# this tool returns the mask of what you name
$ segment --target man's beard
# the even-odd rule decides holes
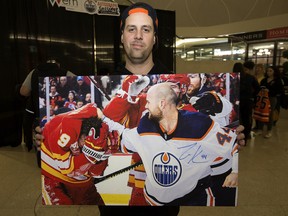
[[[135,55],[132,53],[129,54],[131,55],[127,55],[128,59],[134,64],[143,64],[148,58],[148,56],[143,53],[140,54],[142,55]]]
[[[200,88],[193,88],[192,90],[188,90],[187,93],[187,94],[189,97],[196,96],[198,93]]]
[[[158,113],[152,114],[149,110],[149,114],[148,118],[153,121],[159,123],[163,118],[163,114],[159,108],[157,112]]]
[[[143,64],[149,57],[151,53],[150,51],[146,49],[146,50],[139,51],[139,50],[137,51],[133,49],[130,47],[131,48],[124,49],[124,50],[126,54],[126,56],[129,60],[131,62],[134,64]]]

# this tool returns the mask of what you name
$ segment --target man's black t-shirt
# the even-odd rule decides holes
[[[173,74],[173,72],[166,68],[161,62],[157,61],[156,61],[154,65],[150,71],[149,71],[148,75],[157,74]],[[115,75],[129,75],[133,74],[133,73],[126,69],[124,65],[118,65],[118,66],[115,73],[112,74]]]

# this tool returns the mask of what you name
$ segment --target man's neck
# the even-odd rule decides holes
[[[164,118],[159,122],[161,126],[165,131],[167,133],[168,133],[175,129],[177,125],[178,121],[178,113],[177,109],[176,109],[172,111],[167,114],[165,118]]]

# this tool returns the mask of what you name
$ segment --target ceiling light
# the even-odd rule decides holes
[[[202,42],[212,40],[216,38],[183,38],[185,39],[180,39],[176,41],[176,47],[180,46],[187,43],[190,43],[204,41]]]

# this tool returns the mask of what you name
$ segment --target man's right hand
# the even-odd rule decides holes
[[[33,143],[37,150],[37,151],[41,151],[41,143],[43,142],[44,138],[43,134],[42,136],[42,131],[40,127],[41,126],[37,126],[34,130],[33,135]]]
[[[99,108],[97,108],[97,115],[99,119],[103,119],[104,115],[101,109]]]

